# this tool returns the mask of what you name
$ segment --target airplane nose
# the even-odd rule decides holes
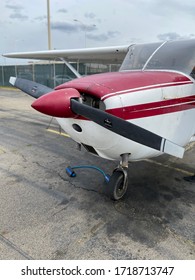
[[[68,89],[63,89],[50,92],[42,96],[33,102],[31,106],[36,110],[44,114],[54,117],[65,118],[69,118],[74,117],[77,115],[71,110],[70,103],[71,98],[80,98],[80,94],[76,89],[72,88],[66,88]]]

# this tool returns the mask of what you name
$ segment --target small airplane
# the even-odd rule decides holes
[[[119,165],[114,169],[105,192],[114,200],[119,200],[125,195],[128,185],[128,178],[127,171],[129,162],[155,157],[165,153],[177,157],[182,158],[184,154],[186,145],[190,142],[195,141],[195,45],[195,39],[185,40],[171,41],[142,44],[134,44],[127,46],[76,49],[70,50],[58,50],[5,54],[6,57],[35,59],[52,59],[61,58],[71,70],[70,61],[118,63],[122,62],[119,72],[111,72],[82,77],[76,70],[72,69],[77,78],[60,85],[53,89],[29,80],[14,77],[10,77],[10,83],[36,99],[32,104],[33,108],[42,113],[56,118],[61,127],[75,141],[89,152],[97,156],[111,160],[119,160]]]

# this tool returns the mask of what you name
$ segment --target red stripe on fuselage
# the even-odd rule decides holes
[[[190,96],[181,98],[172,99],[161,101],[135,105],[131,106],[124,107],[105,110],[109,113],[116,116],[127,120],[141,118],[154,116],[171,113],[187,110],[195,108],[195,94],[194,96]]]

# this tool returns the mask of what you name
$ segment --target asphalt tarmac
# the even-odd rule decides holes
[[[111,174],[118,163],[105,160],[91,155],[83,150],[79,152],[76,148],[76,144],[64,134],[60,134],[60,129],[54,119],[40,114],[31,108],[32,98],[19,91],[0,89],[0,259],[11,259],[15,260],[30,259],[63,259],[67,260],[84,259],[109,259],[113,260],[132,259],[195,259],[195,183],[190,183],[183,180],[184,176],[192,175],[195,171],[195,146],[191,146],[186,152],[183,160],[164,155],[155,159],[131,163],[129,169],[129,187],[125,198],[117,202],[111,201],[104,193],[106,186],[103,176],[94,169],[79,169],[75,178],[68,177],[65,170],[68,165],[94,165],[100,167],[107,173]]]

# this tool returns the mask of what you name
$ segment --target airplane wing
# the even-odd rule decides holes
[[[121,46],[114,46],[108,47],[90,48],[76,49],[54,50],[39,51],[29,52],[25,52],[7,53],[2,55],[6,57],[9,58],[37,59],[40,60],[55,60],[59,58],[62,58],[69,62],[74,62],[97,63],[113,63],[113,64],[122,62],[129,48],[129,45],[125,45]]]

